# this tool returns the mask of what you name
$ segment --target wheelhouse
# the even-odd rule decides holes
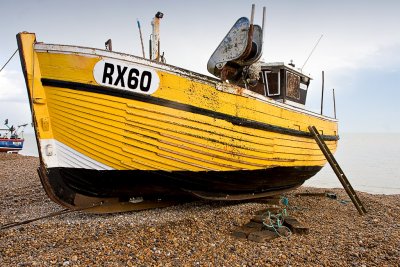
[[[268,97],[280,102],[298,106],[304,107],[306,100],[308,87],[310,83],[311,78],[293,67],[282,62],[278,62],[276,63],[263,63],[261,66],[260,78],[255,86],[248,86],[250,90]]]

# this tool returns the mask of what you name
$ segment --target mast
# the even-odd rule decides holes
[[[157,12],[155,16],[152,21],[152,29],[151,48],[152,46],[151,53],[151,59],[155,60],[156,61],[160,61],[160,33],[159,31],[160,21],[164,14],[161,12]]]

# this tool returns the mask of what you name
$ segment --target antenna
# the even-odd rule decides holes
[[[137,18],[137,23],[140,35],[140,39],[141,43],[142,51],[143,58],[145,58],[145,54],[143,42],[141,27],[139,20]]]
[[[322,87],[321,102],[321,115],[323,115],[323,110],[324,94],[324,71],[322,71]]]
[[[302,67],[301,70],[302,71],[304,67],[313,53],[319,43],[323,36],[323,34],[321,34],[320,38],[319,38],[314,47],[310,53],[308,57]]]

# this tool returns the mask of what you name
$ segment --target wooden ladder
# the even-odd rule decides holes
[[[318,145],[340,181],[350,198],[357,209],[360,215],[363,215],[367,212],[357,195],[344,173],[337,162],[319,133],[315,126],[309,126],[308,128]]]

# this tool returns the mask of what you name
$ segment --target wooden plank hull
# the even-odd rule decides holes
[[[33,34],[24,33],[17,36],[38,139],[41,162],[41,178],[47,192],[55,201],[70,207],[79,206],[74,195],[102,198],[121,198],[138,197],[161,198],[166,196],[194,194],[198,196],[217,198],[224,195],[247,195],[269,193],[296,187],[320,170],[326,160],[306,128],[310,125],[317,125],[332,152],[337,148],[337,121],[301,109],[278,103],[267,98],[235,86],[224,84],[212,78],[170,66],[127,55],[100,50],[79,47],[39,44],[34,43],[35,38]]]

